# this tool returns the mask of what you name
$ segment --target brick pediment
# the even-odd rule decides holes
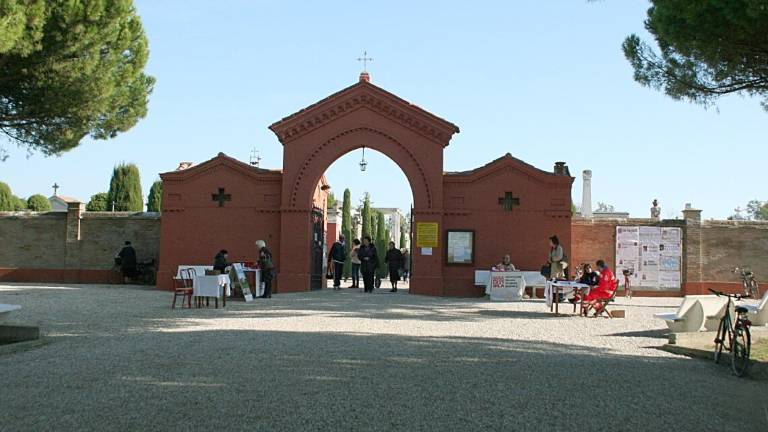
[[[459,132],[459,128],[455,125],[366,81],[361,81],[356,84],[346,88],[277,122],[269,127],[277,136],[281,143],[286,144],[328,123],[341,118],[359,109],[368,109],[394,121],[406,128],[442,145],[447,146],[453,134]]]

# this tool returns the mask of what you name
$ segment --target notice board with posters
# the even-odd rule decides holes
[[[682,246],[682,229],[674,227],[640,226],[616,226],[616,277],[623,281],[623,270],[631,271],[630,282],[633,288],[649,290],[669,290],[673,291],[681,289]]]

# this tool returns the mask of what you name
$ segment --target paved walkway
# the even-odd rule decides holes
[[[652,313],[670,311],[679,299],[647,299],[619,300],[627,312],[627,319],[590,319],[551,316],[540,301],[492,304],[484,300],[430,298],[399,293],[364,294],[349,290],[280,295],[251,304],[231,302],[226,309],[170,310],[170,293],[125,286],[37,286],[0,284],[0,303],[22,304],[19,321],[39,323],[48,343],[20,351],[0,346],[0,431],[89,430],[354,430],[463,431],[467,430],[628,431],[686,430],[768,431],[768,383],[734,378],[728,368],[659,351],[665,340],[663,323],[652,318]]]

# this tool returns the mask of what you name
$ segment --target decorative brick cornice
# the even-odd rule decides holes
[[[459,132],[458,127],[392,94],[369,83],[361,82],[329,97],[286,118],[273,124],[270,128],[282,143],[286,144],[329,122],[343,117],[350,113],[362,108],[366,108],[378,113],[423,136],[443,146],[447,146],[453,134]]]

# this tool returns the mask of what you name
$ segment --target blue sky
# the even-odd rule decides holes
[[[266,126],[356,81],[361,68],[356,59],[365,48],[375,60],[369,68],[374,83],[460,126],[445,154],[445,170],[467,170],[486,163],[508,152],[542,169],[550,169],[557,160],[567,161],[575,180],[573,202],[581,203],[581,170],[593,169],[593,202],[605,201],[636,216],[647,216],[650,200],[659,198],[665,217],[676,217],[687,201],[704,210],[704,218],[724,218],[753,198],[767,199],[761,164],[767,160],[768,115],[754,98],[726,97],[712,110],[674,100],[637,84],[619,46],[629,33],[642,33],[647,1],[615,0],[593,3],[582,0],[491,2],[440,1],[335,2],[136,0],[150,43],[151,53],[147,71],[158,79],[147,117],[130,131],[111,141],[89,141],[61,157],[47,158],[10,146],[11,159],[0,165],[0,180],[8,182],[16,195],[49,194],[54,181],[62,186],[60,193],[84,199],[107,188],[112,167],[122,161],[138,163],[145,193],[158,173],[173,170],[179,161],[203,162],[220,151],[246,161],[254,146],[262,153],[262,167],[281,168],[283,148]],[[407,208],[412,198],[406,178],[387,157],[366,153],[370,168],[364,175],[358,171],[359,152],[345,155],[330,167],[327,176],[338,195],[349,186],[356,201],[367,189],[377,205]]]

